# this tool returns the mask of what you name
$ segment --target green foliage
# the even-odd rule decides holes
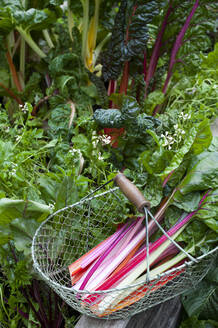
[[[180,328],[186,327],[186,322],[188,323],[195,322],[196,326],[200,324],[204,327],[210,327],[209,324],[212,327],[217,327],[217,296],[218,290],[217,285],[218,277],[217,260],[216,256],[212,267],[204,280],[199,283],[196,289],[192,289],[183,295],[182,300],[184,306],[187,313],[190,318],[182,324]]]

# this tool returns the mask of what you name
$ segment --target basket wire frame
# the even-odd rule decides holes
[[[120,192],[119,188],[114,188],[107,191],[94,195],[95,191],[85,197],[81,201],[77,203],[59,210],[47,218],[40,226],[35,233],[32,244],[32,255],[34,267],[41,277],[65,302],[78,311],[93,317],[107,319],[121,319],[126,318],[183,293],[187,289],[195,287],[198,283],[206,274],[209,270],[218,247],[212,251],[195,259],[191,257],[191,260],[173,269],[167,271],[160,275],[150,278],[149,253],[147,251],[147,275],[144,281],[124,287],[98,291],[80,290],[79,292],[72,286],[68,266],[85,253],[114,232],[114,223],[117,213],[122,213],[124,208],[123,203],[124,195]],[[149,210],[145,209],[146,232],[147,240],[146,248],[149,249],[148,228],[147,230],[148,219],[148,215],[156,221]],[[104,300],[103,306],[99,306],[97,300]],[[166,234],[162,227],[157,223],[159,228]],[[89,302],[87,296],[91,297],[92,303]],[[100,192],[104,185],[96,190]],[[129,306],[124,306],[127,299]],[[181,250],[190,257],[183,249]]]

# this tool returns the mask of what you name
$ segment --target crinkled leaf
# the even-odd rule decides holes
[[[103,63],[102,73],[105,81],[112,80],[116,80],[118,77],[122,69],[122,57],[124,45],[124,41],[126,28],[126,18],[127,2],[126,0],[122,0],[121,3],[120,7],[115,19],[114,26],[112,32],[111,40],[110,40],[106,54],[104,54]]]
[[[23,29],[27,31],[36,30],[41,30],[46,28],[56,21],[57,17],[56,17],[55,13],[48,9],[40,10],[33,8],[31,8],[26,11],[21,10],[23,11],[16,10],[13,14],[13,18],[18,26],[22,26]]]
[[[160,5],[157,0],[151,1],[138,0],[133,6],[132,10],[128,18],[129,23],[128,30],[128,37],[125,48],[124,55],[124,60],[129,60],[140,54],[145,50],[146,46],[149,36],[148,29],[148,25],[159,12]]]
[[[160,5],[157,0],[151,1],[144,1],[138,0],[137,2],[122,0],[119,10],[116,16],[111,38],[106,54],[103,60],[103,76],[105,81],[110,80],[116,80],[121,72],[123,64],[126,61],[137,58],[137,56],[142,54],[145,49],[149,37],[148,30],[148,25],[159,12]]]
[[[66,53],[64,54],[59,55],[53,59],[49,65],[49,70],[52,76],[67,74],[71,75],[71,74],[75,75],[77,71],[78,72],[80,65],[80,60],[76,53]]]
[[[218,153],[218,136],[214,136],[211,143],[209,148],[208,149],[208,150],[214,152],[212,151],[217,151]]]
[[[149,94],[145,101],[144,108],[147,114],[151,115],[152,114],[154,109],[156,106],[157,105],[161,104],[165,101],[164,100],[165,97],[163,92],[159,90],[155,90],[155,91],[149,93]]]
[[[110,109],[104,110],[106,109],[97,109],[94,113],[93,117],[97,124],[101,126],[102,127],[110,127],[119,128],[123,126],[123,122],[122,113],[117,109]]]

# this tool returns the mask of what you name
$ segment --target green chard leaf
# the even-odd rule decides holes
[[[41,218],[41,217],[45,215],[50,215],[51,211],[50,207],[44,204],[39,203],[34,201],[22,200],[14,200],[7,198],[4,198],[0,199],[0,225],[8,224],[9,223],[13,220],[19,217],[32,218],[33,216],[36,220]]]
[[[206,151],[194,157],[193,157],[191,161],[188,169],[187,174],[181,183],[178,187],[179,191],[184,195],[193,191],[197,191],[217,188],[218,184],[218,152],[208,152]]]
[[[209,194],[205,200],[202,205],[202,208],[197,212],[196,217],[201,221],[205,223],[210,229],[216,231],[214,232],[218,233],[218,188],[209,193]]]

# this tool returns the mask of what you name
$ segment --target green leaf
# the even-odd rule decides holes
[[[202,205],[202,209],[199,210],[196,216],[198,217],[198,219],[205,223],[208,227],[218,233],[218,189],[216,189],[211,192],[210,193],[205,200]]]
[[[159,177],[155,177],[151,175],[149,175],[148,178],[146,185],[143,191],[143,194],[146,199],[150,201],[151,205],[151,207],[155,207],[155,206],[159,205],[160,202],[163,196],[163,190],[161,181]]]
[[[94,113],[93,117],[97,124],[101,126],[102,127],[108,127],[119,128],[123,126],[123,119],[121,111],[120,111],[117,109],[106,109],[108,110],[102,109],[97,109]]]
[[[208,71],[213,72],[213,76],[216,81],[218,78],[218,65],[217,61],[218,55],[218,43],[216,43],[214,47],[214,51],[210,52],[207,56],[204,57],[202,64],[202,69],[205,70],[210,70]]]
[[[213,138],[210,126],[210,120],[208,119],[206,119],[201,122],[200,123],[197,128],[197,134],[195,140],[191,149],[192,151],[195,155],[199,154],[210,146],[211,142]]]
[[[217,188],[218,184],[218,152],[205,152],[196,156],[192,159],[186,176],[178,187],[178,188],[182,194],[186,194],[192,191],[205,190],[210,189]]]
[[[8,198],[3,198],[1,199],[0,200],[0,225],[4,225],[19,217],[32,218],[37,219],[35,220],[40,219],[41,216],[46,214],[46,215],[50,214],[51,210],[49,206],[39,203],[32,201],[17,200],[13,200]]]
[[[11,234],[13,237],[14,242],[15,246],[18,251],[23,251],[26,255],[31,253],[31,247],[32,239],[34,235],[36,230],[39,226],[39,223],[38,223],[33,219],[16,218],[11,222],[9,226],[10,228]]]
[[[152,92],[151,91],[145,101],[145,103],[144,108],[146,113],[150,115],[153,113],[154,108],[158,105],[163,103],[164,101],[165,96],[162,91],[156,90]]]
[[[217,281],[218,277],[217,263],[218,257],[215,257],[213,263],[212,267],[206,278],[197,285],[195,289],[192,289],[184,294],[183,294],[182,298],[182,302],[186,311],[189,316],[200,316],[201,319],[209,319],[216,320],[218,315],[218,289],[216,281]],[[210,276],[213,279],[209,279]]]
[[[181,193],[177,193],[175,194],[173,204],[177,207],[186,211],[187,212],[191,212],[197,209],[201,198],[200,192],[191,192],[186,195],[182,195]]]

